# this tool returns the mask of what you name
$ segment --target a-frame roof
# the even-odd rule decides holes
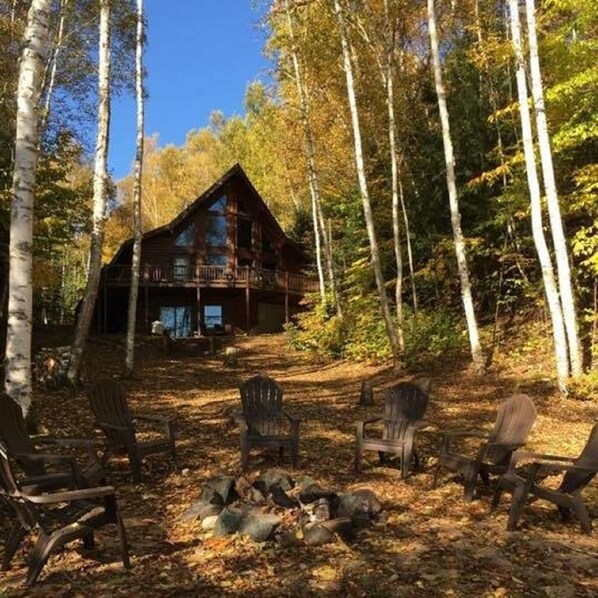
[[[255,188],[239,163],[236,163],[233,167],[174,218],[171,222],[146,232],[142,236],[143,240],[165,232],[171,232],[185,219],[191,214],[217,198],[222,189],[232,180],[237,178],[245,185],[256,201],[260,215],[271,226],[275,233],[279,235],[284,239],[286,244],[290,245],[303,256],[303,250],[288,238],[280,226],[278,222],[258,192]],[[111,260],[111,264],[117,263],[119,258],[125,250],[132,246],[134,239],[130,238],[124,242]]]

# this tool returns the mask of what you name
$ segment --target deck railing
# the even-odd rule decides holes
[[[318,283],[316,279],[307,275],[284,271],[261,269],[246,266],[233,269],[225,266],[202,265],[193,267],[144,264],[140,270],[140,284],[159,285],[163,284],[174,285],[194,284],[203,287],[215,286],[244,287],[272,290],[297,292],[302,293],[314,292],[318,290]],[[109,284],[125,284],[130,281],[131,269],[130,265],[107,265],[105,269],[105,281]]]

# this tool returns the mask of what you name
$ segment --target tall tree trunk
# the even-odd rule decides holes
[[[516,76],[523,144],[531,207],[532,232],[541,267],[549,311],[551,315],[555,353],[558,384],[562,391],[566,391],[566,386],[569,372],[566,336],[561,307],[551,258],[543,231],[541,197],[534,152],[530,113],[528,103],[528,96],[522,45],[518,4],[518,0],[509,0],[511,32],[512,43],[517,65]]]
[[[133,374],[134,362],[134,347],[139,279],[142,237],[141,212],[142,177],[143,161],[144,125],[143,69],[143,46],[144,34],[143,11],[143,0],[137,0],[136,64],[137,129],[136,152],[134,170],[133,209],[133,221],[134,239],[131,272],[131,282],[128,309],[128,322],[126,342],[126,373],[129,377]]]
[[[390,21],[390,14],[388,0],[384,0],[384,9],[388,35],[386,53],[386,73],[383,79],[386,84],[388,119],[389,148],[391,167],[392,222],[393,228],[393,241],[397,274],[395,288],[395,303],[397,318],[397,338],[401,353],[405,352],[404,321],[404,315],[402,294],[403,288],[403,264],[400,233],[400,226],[399,189],[396,140],[395,135],[394,84],[393,70],[394,38]]]
[[[107,165],[107,157],[109,140],[110,98],[109,80],[110,76],[110,0],[100,0],[100,40],[98,73],[99,91],[98,123],[93,184],[93,223],[87,283],[81,309],[77,320],[67,375],[69,382],[73,385],[77,384],[84,348],[88,336],[99,287],[101,272],[101,258],[106,215]]]
[[[33,210],[38,154],[38,117],[37,110],[41,88],[41,81],[46,57],[51,0],[32,0],[28,15],[28,22],[24,37],[20,63],[17,93],[17,111],[10,226],[9,263],[9,290],[6,346],[5,389],[7,394],[19,404],[26,415],[30,407],[32,392],[31,358],[32,306],[32,266]]]
[[[558,277],[558,285],[568,343],[572,376],[579,376],[583,373],[582,364],[582,355],[578,332],[577,316],[574,295],[571,280],[571,272],[567,247],[558,199],[545,107],[536,33],[534,0],[526,0],[526,9],[530,63],[531,85],[537,133],[541,159],[542,172],[556,261]]]
[[[328,264],[328,272],[331,284],[334,280],[334,274],[330,272],[330,259],[325,240],[326,234],[324,220],[320,218],[321,206],[320,194],[315,157],[315,149],[309,114],[309,107],[307,94],[304,85],[295,41],[293,21],[289,1],[285,0],[285,9],[291,42],[291,56],[295,78],[295,82],[300,105],[301,120],[305,139],[305,150],[307,161],[308,178],[311,200],[313,225],[315,242],[317,267],[321,300],[324,305],[326,301],[326,288],[322,260],[322,242],[324,242],[324,251]]]
[[[446,101],[446,95],[442,75],[436,27],[434,0],[428,0],[428,17],[429,31],[434,67],[435,84],[442,127],[446,169],[446,175],[455,248],[461,288],[461,292],[467,324],[473,362],[477,372],[482,374],[485,369],[485,360],[480,343],[476,318],[473,303],[466,256],[465,242],[461,227],[461,219],[458,202],[454,165],[455,163],[451,138],[449,118]]]
[[[416,286],[415,281],[415,276],[413,254],[411,240],[410,223],[405,201],[404,190],[401,178],[401,174],[399,171],[399,196],[405,229],[405,233],[409,271],[411,287],[413,314],[414,316],[412,330],[415,332],[418,309],[418,303]],[[417,190],[413,181],[411,181],[413,188],[417,196]]]
[[[365,171],[359,115],[357,106],[351,59],[351,50],[346,29],[345,19],[340,0],[334,0],[334,7],[338,20],[343,56],[343,61],[346,78],[347,91],[353,130],[356,167],[366,226],[370,247],[371,260],[378,292],[382,315],[385,323],[386,330],[395,364],[400,363],[401,351],[397,335],[394,327],[386,293],[380,260],[369,193]]]
[[[51,59],[47,62],[50,69],[48,84],[45,93],[44,106],[40,116],[39,133],[39,143],[41,143],[42,136],[44,135],[50,110],[51,103],[53,92],[55,87],[58,59],[62,46],[67,9],[69,0],[61,0],[60,5],[60,17],[58,30],[55,44],[52,52]]]

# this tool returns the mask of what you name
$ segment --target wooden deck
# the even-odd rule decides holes
[[[151,287],[225,288],[246,288],[260,290],[276,291],[302,295],[308,293],[318,291],[318,284],[317,279],[306,275],[283,271],[268,270],[249,267],[241,267],[234,269],[223,266],[202,266],[192,267],[162,266],[143,264],[140,271],[140,285]],[[131,265],[109,265],[103,269],[104,284],[110,287],[129,286],[131,275]]]

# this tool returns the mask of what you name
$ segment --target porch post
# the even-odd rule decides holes
[[[285,323],[289,323],[289,273],[290,272],[286,271],[285,276]]]
[[[249,272],[248,274],[246,284],[245,292],[246,314],[246,324],[247,336],[250,332],[250,297],[249,276]]]
[[[106,333],[107,331],[107,280],[104,272],[102,275],[103,281],[103,315],[104,319],[103,326],[103,332]]]
[[[144,292],[144,308],[145,330],[146,333],[150,331],[149,318],[149,284],[146,277],[144,284],[145,285]]]
[[[196,300],[197,304],[196,306],[197,328],[197,335],[201,337],[201,288],[199,278],[198,279],[196,291]]]

